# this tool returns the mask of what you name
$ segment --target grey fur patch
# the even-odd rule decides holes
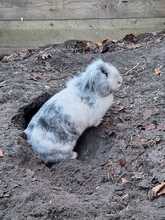
[[[50,104],[43,112],[42,116],[40,117],[38,122],[40,126],[49,132],[52,132],[54,135],[56,140],[63,143],[67,143],[72,142],[78,139],[79,135],[80,135],[76,129],[75,125],[71,121],[71,119],[69,115],[63,113],[63,111],[62,107],[56,106],[54,104]]]
[[[84,83],[82,79],[79,79],[76,85],[76,86],[78,89],[78,96],[82,99],[80,100],[89,106],[89,107],[93,107],[96,101],[94,90],[94,88],[90,89],[89,87],[88,89],[88,82],[85,86],[85,88],[84,88]],[[85,92],[84,89],[87,90]]]
[[[102,82],[99,86],[99,83],[96,88],[97,93],[102,97],[105,97],[113,93],[112,92],[112,91],[110,87],[108,82],[104,81],[106,82]]]
[[[89,107],[93,107],[96,101],[95,98],[90,96],[91,95],[87,96],[88,95],[84,96],[81,96],[81,98],[82,102],[83,102],[89,106]]]

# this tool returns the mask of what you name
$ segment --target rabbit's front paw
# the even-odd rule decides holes
[[[78,157],[78,153],[73,151],[72,154],[71,159],[76,159]]]

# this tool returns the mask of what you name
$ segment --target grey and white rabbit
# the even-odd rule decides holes
[[[27,137],[28,143],[32,145],[32,148],[39,156],[43,161],[52,163],[68,159],[74,159],[78,156],[74,149],[75,146],[78,139],[85,129],[92,126],[98,126],[101,122],[103,117],[113,102],[113,93],[122,85],[122,78],[117,69],[111,64],[107,63],[100,59],[99,59],[87,66],[86,70],[79,75],[74,77],[69,81],[64,89],[49,99],[33,117],[25,131]]]

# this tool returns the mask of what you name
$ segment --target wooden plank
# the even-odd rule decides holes
[[[96,20],[90,20],[84,21],[80,20],[64,21],[26,21],[22,22],[18,21],[0,21],[0,47],[7,48],[36,47],[55,43],[62,42],[69,39],[75,39],[99,41],[105,39],[105,38],[118,39],[129,33],[138,33],[160,31],[165,29],[165,18],[157,18],[153,19],[128,19]]]
[[[144,18],[161,17],[165,17],[165,0],[62,0],[32,0],[28,1],[24,0],[0,0],[0,19],[12,19],[18,20],[22,17],[25,19],[43,19],[78,19],[101,18]]]

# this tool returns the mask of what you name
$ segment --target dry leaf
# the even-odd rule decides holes
[[[141,146],[147,143],[147,139],[146,139],[139,137],[135,137],[134,140],[132,140],[130,144],[134,146]]]
[[[128,182],[128,180],[127,179],[123,177],[122,179],[121,177],[121,181],[123,185],[124,184]]]
[[[158,185],[154,187],[150,190],[148,194],[150,200],[151,198],[151,200],[158,197],[162,195],[165,195],[165,182],[163,182]]]
[[[128,47],[126,48],[130,49],[134,49],[142,47],[142,45],[140,44],[136,44],[132,43],[126,46]]]
[[[151,123],[152,124],[148,124],[144,125],[145,130],[149,131],[152,130],[153,130],[157,127],[155,125]]]
[[[104,39],[102,42],[102,44],[105,44],[112,41],[113,40],[106,38],[108,39]]]
[[[84,47],[84,50],[87,52],[93,50],[95,50],[101,47],[102,45],[99,43],[94,43],[89,41],[89,43],[88,41]]]
[[[160,68],[155,68],[154,71],[154,75],[159,76],[161,73]]]
[[[152,110],[150,109],[146,109],[143,113],[143,119],[145,120],[151,117],[152,114]]]
[[[145,120],[149,118],[153,115],[158,113],[159,111],[159,109],[155,108],[151,109],[145,109],[143,113],[143,119]]]
[[[96,42],[96,46],[101,47],[102,46],[102,42]]]
[[[17,55],[18,54],[14,53],[10,55],[8,55],[3,57],[2,61],[5,62],[9,62],[14,61]]]
[[[137,38],[134,34],[130,33],[132,34],[128,34],[122,39],[127,42],[136,43],[137,42]]]
[[[4,154],[1,148],[0,149],[0,157],[3,157],[4,155]]]
[[[125,159],[122,159],[118,160],[119,165],[122,167],[124,167],[126,164],[126,160]]]
[[[165,131],[165,122],[160,123],[157,127],[157,130],[160,131]]]
[[[51,54],[50,53],[46,53],[46,52],[42,54],[41,57],[43,60],[50,58],[51,58]]]
[[[32,73],[30,77],[28,78],[31,80],[37,81],[40,80],[45,80],[46,78],[46,76],[42,73]]]

